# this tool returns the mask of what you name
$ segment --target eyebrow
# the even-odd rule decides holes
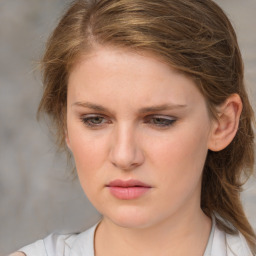
[[[72,106],[76,106],[92,109],[97,111],[101,111],[104,112],[102,111],[110,112],[109,110],[101,105],[96,104],[88,102],[76,102],[72,104]]]
[[[144,107],[142,108],[137,112],[141,114],[152,112],[162,111],[176,109],[182,108],[186,108],[188,106],[184,104],[161,104],[163,105],[159,105]],[[76,102],[71,105],[73,106],[77,106],[91,109],[96,111],[105,112],[111,112],[110,110],[103,106],[98,104],[96,104],[89,102]]]
[[[183,108],[187,107],[187,105],[183,104],[161,104],[163,105],[159,105],[153,106],[145,107],[139,110],[139,113],[143,114],[144,113],[153,112],[169,110]]]

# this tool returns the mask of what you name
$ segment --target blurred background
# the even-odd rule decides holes
[[[49,34],[53,29],[70,0],[0,0],[0,161],[1,165],[0,170],[0,255],[5,255],[52,232],[69,232],[83,230],[96,222],[99,216],[95,209],[91,206],[82,191],[77,180],[71,175],[71,171],[67,164],[65,156],[56,152],[56,148],[45,124],[36,120],[36,112],[42,91],[42,85],[39,73],[36,69],[46,41]],[[237,32],[245,64],[246,79],[250,97],[256,111],[256,35],[255,31],[256,25],[256,0],[216,0],[229,16]],[[256,230],[256,181],[255,177],[248,182],[242,196],[247,215],[253,226]]]

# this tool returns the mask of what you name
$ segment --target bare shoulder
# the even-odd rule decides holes
[[[26,256],[26,254],[22,252],[15,252],[9,255],[7,256]]]

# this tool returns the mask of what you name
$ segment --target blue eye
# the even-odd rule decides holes
[[[152,117],[152,116],[148,118],[146,122],[150,124],[151,125],[156,126],[161,128],[162,126],[163,128],[171,126],[175,121],[177,120],[172,117],[166,117],[158,116]]]
[[[108,122],[104,117],[96,115],[88,115],[90,116],[85,116],[81,117],[81,121],[87,126],[92,127],[98,127],[103,125]]]

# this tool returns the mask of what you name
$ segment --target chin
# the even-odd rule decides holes
[[[129,228],[138,229],[145,228],[151,226],[153,222],[152,218],[150,218],[149,213],[144,210],[139,209],[135,207],[134,207],[127,209],[129,207],[123,207],[123,209],[119,209],[114,212],[105,215],[108,219],[116,225],[125,228]]]

